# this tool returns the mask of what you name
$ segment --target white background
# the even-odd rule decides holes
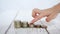
[[[41,11],[42,9],[47,9],[47,8],[50,8],[59,3],[56,0],[0,0],[0,34],[4,34],[5,31],[15,16],[17,12],[17,11],[20,11],[18,15],[17,18],[16,18],[17,20],[22,20],[25,21],[26,20],[26,21],[30,21],[33,18],[31,17],[31,13],[33,8],[39,8]],[[56,34],[55,32],[58,32],[57,34],[59,34],[60,31],[60,28],[58,28],[59,25],[58,25],[59,24],[59,20],[60,20],[59,16],[60,17],[60,15],[55,19],[55,21],[52,22],[57,24],[57,25],[56,25],[57,27],[55,29],[57,29],[57,31],[53,30],[53,32],[52,33]],[[11,28],[11,31],[9,32],[11,34],[14,34],[10,32],[13,31],[14,32],[13,27]],[[51,29],[54,29],[53,25],[52,27],[50,26],[51,28],[47,28],[50,29],[52,31]],[[58,24],[57,23],[58,22]],[[58,31],[59,30],[59,32]]]

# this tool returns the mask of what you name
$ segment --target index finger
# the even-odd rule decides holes
[[[42,14],[32,20],[30,23],[32,23],[32,24],[37,21],[44,17],[45,15]]]

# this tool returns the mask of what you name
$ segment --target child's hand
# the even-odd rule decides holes
[[[46,20],[48,22],[54,18],[55,18],[58,12],[53,10],[54,9],[52,9],[40,10],[36,8],[35,9],[34,8],[32,12],[32,16],[34,19],[30,22],[32,23],[37,22],[35,21],[39,20],[44,17],[47,17]]]
[[[47,17],[46,20],[48,22],[52,20],[54,18],[55,18],[58,13],[60,13],[60,3],[58,4],[53,7],[48,9],[42,10],[36,9],[38,8],[33,9],[32,13],[32,17],[35,18],[30,22],[32,23],[37,22],[35,21],[39,20],[44,17]]]

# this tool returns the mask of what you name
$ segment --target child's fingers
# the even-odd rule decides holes
[[[32,20],[31,23],[33,23],[39,20],[45,16],[46,15],[42,14]]]

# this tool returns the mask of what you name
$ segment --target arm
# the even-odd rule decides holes
[[[52,6],[52,10],[53,10],[60,13],[60,3],[58,4],[53,7]]]

